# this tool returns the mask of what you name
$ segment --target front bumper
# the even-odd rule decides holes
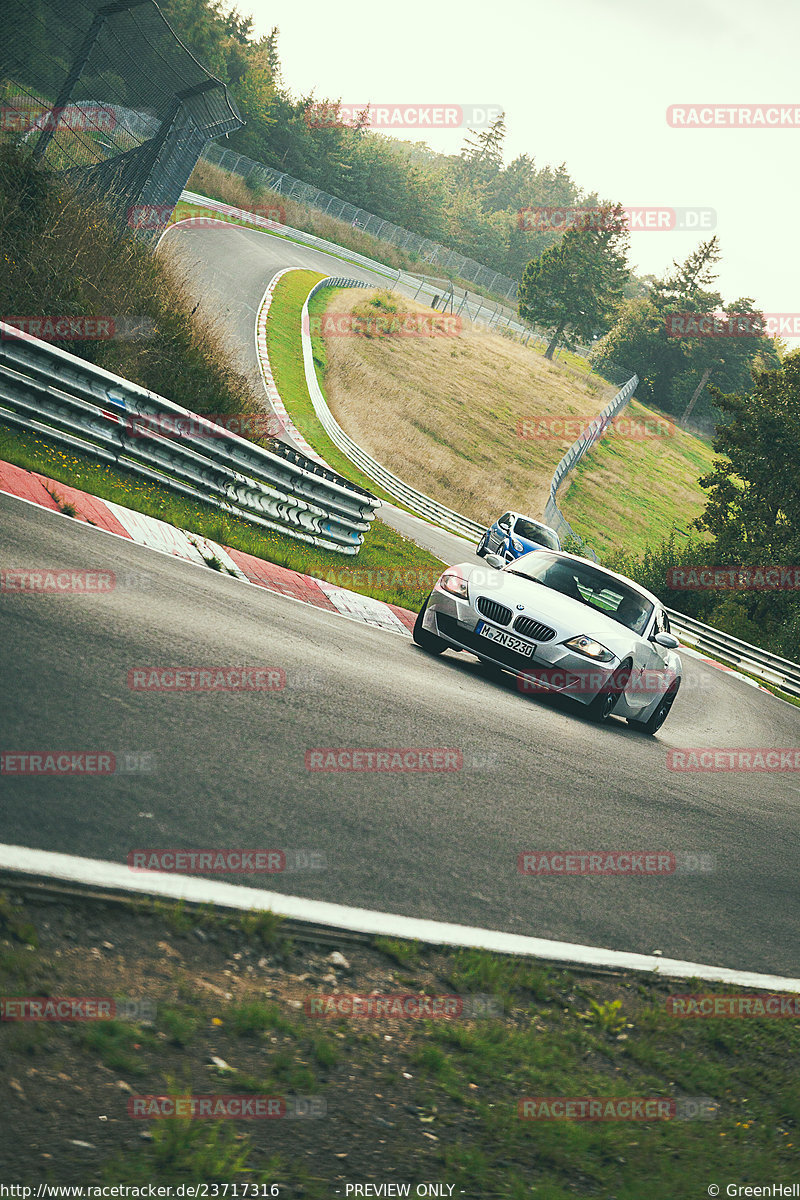
[[[523,637],[519,639],[533,646],[532,655],[525,656],[489,640],[476,632],[476,626],[481,622],[519,637],[517,633],[489,621],[474,608],[470,601],[460,599],[447,592],[435,590],[430,599],[423,620],[423,627],[459,650],[465,650],[488,662],[517,674],[520,691],[561,693],[588,705],[605,686],[619,662],[615,657],[610,663],[595,663],[566,648],[558,634],[552,641],[538,643]]]

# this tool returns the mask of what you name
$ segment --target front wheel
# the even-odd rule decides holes
[[[425,651],[430,654],[439,655],[447,648],[447,644],[444,640],[424,629],[422,623],[430,595],[423,605],[417,616],[412,635],[413,641]]]
[[[476,555],[479,557],[485,557],[487,550],[488,532],[483,535],[476,548]]]
[[[647,722],[638,724],[638,728],[647,735],[652,736],[662,727],[670,711],[679,690],[680,680],[669,688]]]
[[[588,707],[588,712],[591,719],[600,723],[605,722],[611,714],[620,696],[627,686],[630,678],[631,668],[630,663],[624,663],[611,675],[605,686],[592,701]]]

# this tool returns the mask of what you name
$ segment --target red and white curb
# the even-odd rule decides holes
[[[200,565],[207,565],[214,560],[232,577],[373,627],[409,637],[417,614],[393,604],[385,603],[316,578],[275,564],[193,533],[179,529],[166,522],[110,501],[103,500],[34,472],[0,461],[0,491],[61,514],[61,503],[72,505],[76,513],[75,520],[157,551]]]
[[[480,948],[498,953],[527,956],[568,965],[649,972],[666,978],[699,979],[776,992],[800,992],[800,979],[738,970],[651,955],[600,948],[376,911],[299,897],[204,878],[161,872],[139,873],[131,870],[127,865],[0,843],[0,870],[93,887],[206,904],[246,911],[269,911],[286,918],[337,929],[412,940],[435,945]]]
[[[331,469],[322,457],[311,447],[291,420],[276,386],[268,355],[267,344],[267,321],[276,286],[287,273],[304,268],[289,267],[278,271],[271,279],[261,300],[256,320],[255,335],[256,354],[263,383],[270,405],[277,416],[284,431],[303,454],[329,469]]]

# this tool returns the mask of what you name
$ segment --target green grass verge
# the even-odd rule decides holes
[[[267,349],[274,380],[288,413],[296,427],[310,445],[336,471],[389,503],[397,505],[398,501],[387,493],[339,450],[319,423],[306,385],[301,342],[301,315],[303,306],[310,290],[324,275],[314,271],[298,270],[282,278],[275,289],[267,320]],[[311,337],[317,376],[324,393],[325,348],[323,338]],[[328,293],[324,292],[314,297],[309,304],[309,315],[314,316],[324,311],[329,299]]]
[[[373,523],[356,558],[303,544],[277,532],[263,531],[240,519],[224,514],[212,507],[175,494],[160,485],[142,483],[131,473],[96,463],[88,456],[59,448],[41,438],[0,425],[0,459],[40,473],[104,499],[108,499],[239,550],[299,572],[321,578],[384,601],[417,611],[445,564],[380,521]]]
[[[696,481],[711,469],[714,453],[708,443],[676,426],[668,435],[636,438],[610,432],[585,456],[559,495],[559,506],[570,524],[601,558],[610,553],[641,554],[647,547],[661,544],[674,528],[679,534],[688,534],[690,524],[705,509],[707,494]],[[633,400],[623,412],[622,417],[651,428],[660,415]]]

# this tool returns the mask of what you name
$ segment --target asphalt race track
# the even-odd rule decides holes
[[[12,568],[111,569],[121,580],[113,592],[84,596],[0,594],[3,751],[153,752],[153,771],[86,778],[2,777],[0,793],[0,841],[122,862],[133,848],[304,848],[325,855],[329,869],[292,874],[224,877],[292,894],[538,936],[786,975],[800,975],[800,902],[797,884],[800,778],[792,773],[675,774],[665,767],[669,747],[800,745],[799,710],[687,656],[683,691],[660,735],[650,740],[616,719],[598,728],[564,702],[523,696],[464,654],[430,659],[406,638],[371,628],[160,554],[0,494],[0,565]],[[713,872],[652,877],[523,877],[515,869],[519,851],[597,850],[698,851],[716,856]],[[286,672],[286,688],[276,692],[162,694],[129,690],[126,677],[134,666],[278,666]],[[449,773],[317,773],[305,769],[305,752],[316,747],[447,747],[462,752],[463,768]]]

